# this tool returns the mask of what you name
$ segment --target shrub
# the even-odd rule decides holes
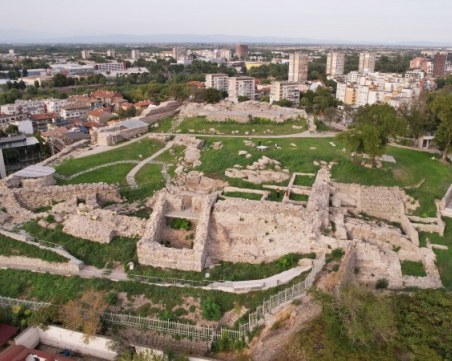
[[[178,229],[183,229],[187,231],[191,230],[192,226],[192,224],[189,220],[185,219],[175,218],[170,221],[170,227],[173,229],[180,230]]]
[[[222,312],[221,307],[217,304],[209,297],[206,298],[201,301],[201,309],[203,317],[208,320],[212,320],[217,321],[221,318],[222,314]]]
[[[387,279],[383,278],[382,279],[378,279],[375,286],[376,289],[386,289],[388,287],[388,283],[389,284]]]

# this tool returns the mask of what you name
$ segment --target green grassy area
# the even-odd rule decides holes
[[[165,182],[161,173],[161,166],[157,164],[146,164],[136,175],[135,177],[138,187],[136,188],[125,187],[120,189],[121,196],[125,197],[129,202],[131,202],[145,199],[153,195],[157,191],[161,189],[165,186]]]
[[[150,277],[173,278],[200,281],[206,280],[227,281],[232,281],[255,280],[269,277],[285,271],[297,266],[298,261],[303,258],[315,258],[315,253],[305,255],[291,254],[286,255],[275,261],[267,263],[253,264],[222,262],[218,265],[210,269],[203,272],[191,272],[172,269],[164,269],[140,265],[129,273],[144,275]],[[206,279],[205,274],[209,273],[210,277]]]
[[[0,234],[0,255],[9,257],[12,256],[21,256],[40,259],[50,262],[56,262],[65,263],[69,260],[58,254],[48,250],[45,250],[35,246],[19,241],[10,238]]]
[[[262,196],[261,194],[250,193],[242,192],[226,192],[222,194],[224,195],[222,196],[230,197],[241,198],[253,200],[261,200]]]
[[[291,200],[296,201],[300,201],[307,202],[309,198],[309,196],[304,194],[300,194],[290,193],[289,198]]]
[[[401,262],[402,274],[404,275],[421,277],[425,277],[426,273],[423,265],[422,262],[410,261],[406,260]]]
[[[124,146],[101,153],[81,158],[75,158],[65,161],[56,167],[56,172],[62,175],[68,176],[87,169],[100,165],[122,160],[140,160],[148,157],[163,147],[163,144],[157,141],[145,138],[142,139]],[[106,169],[100,169],[101,172],[106,173]]]
[[[209,291],[201,289],[176,287],[164,287],[129,281],[120,281],[116,282],[105,279],[83,279],[77,276],[68,277],[55,275],[12,270],[0,270],[0,295],[15,298],[51,302],[63,302],[80,297],[85,292],[90,289],[112,293],[126,292],[129,300],[136,296],[144,295],[148,299],[155,304],[160,304],[169,312],[176,307],[180,307],[184,302],[184,298],[189,297],[202,300],[208,298],[218,305],[222,313],[232,309],[237,305],[241,305],[253,310],[267,298],[296,282],[300,282],[306,277],[306,273],[302,274],[286,285],[279,286],[266,291],[259,291],[242,294],[236,294],[219,291]],[[160,308],[142,308],[140,313],[144,316],[158,316],[162,313]],[[137,314],[137,310],[129,308],[121,311]]]
[[[365,168],[360,165],[360,160],[353,160],[347,152],[342,152],[342,145],[334,139],[328,138],[312,139],[308,138],[264,139],[252,139],[256,146],[260,144],[270,146],[266,152],[260,152],[254,147],[248,147],[243,143],[243,139],[229,138],[208,138],[205,143],[205,147],[201,157],[202,165],[196,169],[203,172],[209,177],[226,180],[233,186],[246,187],[246,181],[230,179],[224,176],[224,170],[238,164],[245,167],[264,155],[281,162],[284,168],[288,168],[291,172],[316,173],[319,167],[314,165],[313,162],[323,160],[329,162],[333,161],[337,162],[332,171],[332,178],[339,182],[381,186],[419,187],[407,189],[407,193],[420,201],[421,206],[414,213],[421,216],[432,216],[436,215],[435,199],[441,199],[452,182],[452,168],[442,163],[429,153],[394,147],[388,147],[386,154],[394,156],[397,162],[396,164],[384,163],[383,168]],[[223,140],[223,147],[218,150],[212,149],[210,146],[213,142]],[[253,156],[249,160],[238,155],[239,150],[245,150]],[[251,188],[262,189],[260,185],[250,185]],[[328,143],[334,141],[338,145],[334,147]],[[281,149],[275,149],[275,143]],[[296,147],[292,146],[292,142]]]
[[[422,232],[419,234],[421,243],[426,243],[427,237],[431,244],[438,244],[447,246],[449,250],[443,250],[435,249],[434,251],[436,255],[436,262],[441,278],[444,287],[452,291],[452,219],[448,218],[444,218],[446,225],[445,233],[443,237],[436,233],[428,233]]]
[[[269,119],[255,118],[246,123],[239,123],[233,120],[228,120],[224,122],[213,122],[209,121],[204,117],[195,117],[191,118],[187,118],[178,126],[177,131],[185,133],[211,134],[210,129],[215,129],[217,133],[228,134],[239,134],[243,135],[247,133],[251,135],[284,135],[301,133],[307,129],[307,125],[306,120],[302,119],[287,120],[287,121],[279,123],[273,122]],[[293,128],[293,126],[298,127],[302,127],[301,129]]]
[[[160,120],[157,123],[160,125],[157,127],[155,127],[152,125],[149,126],[149,131],[155,133],[165,133],[169,132],[172,126],[172,122],[174,119],[174,117],[167,117],[167,118]]]
[[[313,177],[307,176],[303,176],[297,175],[295,178],[293,185],[294,183],[294,185],[311,187],[313,184],[315,180],[315,176]]]
[[[63,232],[60,224],[55,230],[50,230],[39,226],[36,221],[30,221],[23,226],[24,229],[37,239],[62,245],[67,251],[77,258],[81,260],[86,264],[95,266],[99,268],[110,267],[116,264],[125,264],[131,261],[137,262],[136,249],[136,239],[130,239],[115,237],[110,244],[102,244],[86,240],[69,235]]]
[[[68,184],[72,184],[95,183],[102,182],[110,184],[119,184],[122,186],[127,186],[126,177],[127,175],[137,164],[127,163],[124,164],[118,164],[108,167],[98,169],[94,171],[83,174],[74,178],[69,181],[59,180],[57,184],[63,185]]]

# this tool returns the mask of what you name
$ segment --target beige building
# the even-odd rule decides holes
[[[131,52],[131,59],[136,60],[138,60],[140,57],[140,51],[137,49],[132,49]]]
[[[360,53],[359,60],[359,72],[369,73],[373,73],[375,70],[376,57],[375,53],[367,52],[362,52],[364,53]]]
[[[343,52],[330,52],[327,56],[326,74],[329,75],[333,76],[342,75],[344,74],[345,60],[345,53]]]
[[[309,59],[307,55],[297,52],[289,55],[289,70],[288,81],[293,82],[300,83],[304,83],[307,81],[308,73],[308,67]]]
[[[206,74],[206,88],[213,88],[222,91],[228,92],[229,90],[229,76],[225,74]]]
[[[274,82],[271,84],[270,97],[270,102],[277,102],[284,99],[288,100],[295,104],[299,104],[300,94],[300,88],[301,84],[293,82]]]
[[[233,77],[229,78],[229,84],[228,91],[229,97],[233,100],[238,100],[239,97],[246,97],[251,100],[255,100],[255,78],[251,77],[244,76],[240,77]]]

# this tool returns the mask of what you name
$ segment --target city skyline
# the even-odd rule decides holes
[[[103,37],[118,34],[129,36],[151,36],[155,38],[174,35],[209,37],[224,37],[232,42],[255,38],[282,39],[313,42],[376,43],[433,42],[451,44],[452,23],[448,20],[448,15],[452,9],[452,4],[446,0],[435,0],[431,2],[416,0],[400,0],[396,2],[369,0],[364,1],[350,0],[339,2],[327,0],[320,0],[314,3],[306,1],[284,0],[279,2],[250,0],[245,3],[230,2],[214,4],[206,0],[199,0],[190,2],[179,0],[163,3],[155,1],[135,0],[130,1],[125,5],[121,3],[92,2],[85,0],[80,0],[76,2],[47,0],[40,1],[38,6],[30,0],[19,0],[2,5],[3,13],[10,14],[2,19],[0,38],[18,39],[22,33],[24,40],[30,36],[30,41],[88,37]],[[68,19],[78,19],[81,21],[68,21]],[[33,11],[23,11],[28,8]]]

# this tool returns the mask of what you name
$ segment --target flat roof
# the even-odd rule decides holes
[[[25,178],[36,178],[45,177],[55,173],[55,169],[51,167],[45,166],[31,165],[15,173],[14,176]]]

